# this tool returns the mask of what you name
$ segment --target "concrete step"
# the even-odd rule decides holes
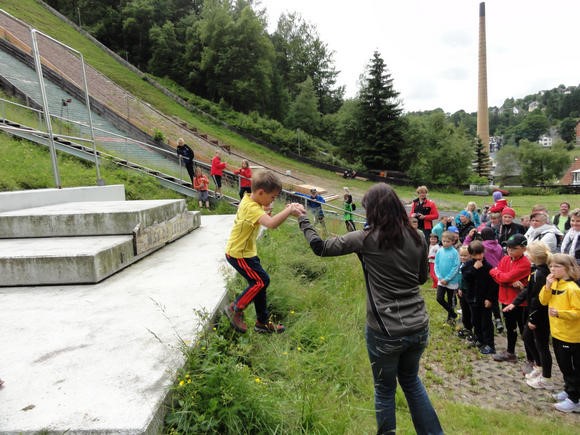
[[[0,286],[10,286],[97,283],[154,251],[192,231],[200,226],[200,213],[187,211],[184,200],[156,200],[152,201],[104,201],[63,203],[17,210],[6,211],[0,214]]]
[[[21,238],[54,237],[133,234],[138,228],[142,231],[146,228],[172,219],[187,212],[185,200],[144,200],[140,201],[105,201],[64,203],[25,209],[7,211],[0,214],[0,238]]]
[[[141,258],[134,253],[134,239],[132,235],[112,236],[36,238],[32,239],[0,239],[0,286],[43,285],[97,283]]]

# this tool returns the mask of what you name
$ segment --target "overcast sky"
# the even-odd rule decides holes
[[[340,71],[338,83],[346,86],[346,97],[353,97],[358,90],[358,79],[376,49],[380,52],[394,80],[394,87],[399,92],[405,111],[428,110],[439,108],[450,113],[463,109],[470,113],[477,110],[479,0],[260,0],[268,12],[270,33],[274,31],[280,14],[284,12],[297,12],[308,22],[316,26],[320,37],[334,53],[336,69]],[[563,84],[580,86],[580,0],[486,0],[486,16],[488,97],[489,106],[501,106],[505,99],[511,97],[518,98]]]

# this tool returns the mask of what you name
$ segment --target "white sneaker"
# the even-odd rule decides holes
[[[565,400],[555,404],[554,407],[559,411],[567,413],[573,412],[577,412],[580,413],[580,403],[576,403],[572,402],[569,398],[565,399]]]
[[[536,378],[541,375],[542,371],[542,368],[537,366],[534,366],[531,372],[525,375],[525,379],[532,379]]]
[[[552,396],[557,402],[561,402],[568,398],[568,394],[565,391],[561,391],[561,392],[554,394]]]
[[[552,389],[554,386],[550,379],[544,377],[540,375],[536,377],[531,379],[526,380],[526,383],[531,387],[535,389]]]

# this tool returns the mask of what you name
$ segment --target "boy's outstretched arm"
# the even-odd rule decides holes
[[[296,203],[286,204],[286,207],[276,215],[272,216],[266,213],[260,217],[258,222],[262,225],[270,229],[274,229],[281,225],[290,215],[298,216],[303,213],[304,207],[300,204]]]

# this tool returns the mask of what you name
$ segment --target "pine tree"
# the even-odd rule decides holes
[[[473,169],[476,174],[481,177],[490,180],[491,174],[492,163],[491,159],[489,155],[486,151],[480,138],[478,136],[475,141],[475,159],[473,162]]]
[[[403,138],[404,122],[401,117],[402,109],[398,97],[399,93],[394,90],[393,81],[379,52],[375,51],[372,59],[367,69],[359,95],[359,120],[361,128],[359,141],[359,145],[354,153],[368,169],[376,169],[401,170],[400,154],[404,143]]]

